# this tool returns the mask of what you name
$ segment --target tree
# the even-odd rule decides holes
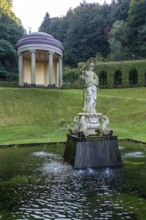
[[[144,24],[146,20],[146,0],[131,0],[130,2],[130,6],[128,16],[128,21],[131,26],[137,30],[139,29],[139,26],[144,25]]]
[[[75,10],[74,8],[73,13],[70,19],[70,24],[68,28],[67,32],[65,36],[64,43],[65,51],[64,56],[65,54],[64,60],[66,64],[73,66],[77,64],[77,63],[81,61],[85,61],[89,58],[94,56],[99,52],[100,52],[102,56],[106,56],[109,48],[107,38],[105,32],[105,28],[107,24],[107,20],[105,18],[103,14],[102,8],[103,7],[98,4],[89,4],[85,3],[78,6]]]
[[[131,56],[130,55],[128,48],[128,35],[129,29],[127,25],[127,23],[122,20],[121,21],[117,21],[114,23],[112,28],[109,34],[109,41],[111,52],[110,56],[112,60],[126,59]]]
[[[138,0],[140,1],[135,0],[131,0],[130,3],[130,5],[128,17],[127,19],[130,30],[129,35],[129,39],[130,45],[129,43],[130,50],[134,53],[136,57],[138,57],[142,55],[140,45],[142,45],[142,39],[140,39],[140,37],[143,31],[142,30],[146,23],[146,12],[145,14],[146,8],[146,0]]]
[[[14,14],[11,10],[12,5],[12,1],[10,0],[0,0],[0,78],[3,79],[7,79],[12,80],[16,79],[16,75],[18,74],[17,56],[16,54],[15,45],[18,39],[23,35],[24,31],[23,27],[18,25],[18,20]]]
[[[11,9],[12,5],[12,0],[0,0],[0,15],[2,13],[6,14],[9,18],[13,19],[17,24],[18,22],[18,20],[14,13],[13,13]]]
[[[97,56],[95,54],[99,54],[105,59],[109,54],[111,49],[111,54],[110,58],[117,59],[124,59],[131,58],[133,53],[136,57],[145,57],[145,47],[146,49],[145,43],[146,39],[145,38],[146,28],[145,30],[146,22],[146,0],[112,0],[112,3],[109,5],[105,3],[102,5],[97,4],[99,3],[90,4],[85,1],[82,1],[79,6],[74,9],[70,9],[65,16],[60,18],[56,17],[51,19],[48,13],[45,17],[41,25],[40,30],[51,34],[63,43],[64,47],[64,63],[71,66],[76,66],[78,62],[86,61],[88,58]],[[2,27],[1,26],[2,30],[6,27]]]
[[[99,53],[103,56],[106,57],[109,52],[108,36],[110,20],[110,7],[108,4],[104,4],[104,6],[97,4],[90,4],[83,1],[80,5],[74,9],[70,9],[65,16],[60,18],[56,17],[55,18],[51,18],[46,14],[42,23],[39,30],[46,32],[52,35],[62,42],[64,46],[64,63],[68,65],[75,66],[81,61],[85,61],[89,58]]]
[[[49,13],[47,12],[44,17],[44,19],[42,23],[39,28],[39,31],[46,32],[46,29],[47,31],[49,24],[50,26],[50,21],[51,21]]]
[[[137,53],[136,51],[137,56],[142,57],[140,58],[144,57],[142,58],[146,57],[146,23],[140,27],[138,31],[137,42]]]
[[[7,79],[11,80],[16,78],[17,66],[17,58],[15,49],[10,42],[9,42],[5,40],[0,40],[0,65],[1,63],[0,68],[0,78],[3,79],[7,80]]]
[[[128,16],[129,4],[129,0],[113,0],[111,4],[111,22],[113,23],[118,20],[126,20],[127,16]]]

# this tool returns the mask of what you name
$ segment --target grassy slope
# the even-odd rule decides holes
[[[72,126],[72,120],[75,115],[82,110],[83,91],[79,90],[55,90],[35,89],[5,88],[0,88],[0,144],[17,143],[43,142],[54,141],[66,141],[66,134],[70,126]],[[146,88],[131,88],[129,89],[116,89],[98,90],[97,111],[109,116],[110,120],[110,127],[114,130],[114,134],[121,138],[131,138],[139,140],[146,141],[146,137],[145,133],[146,129],[146,99],[145,94]]]

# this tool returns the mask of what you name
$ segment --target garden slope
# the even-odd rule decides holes
[[[82,111],[83,101],[83,97],[84,95],[82,90],[56,90],[29,88],[0,88],[0,144],[19,143],[45,142],[60,141],[66,141],[66,134],[73,125],[72,121],[74,116],[76,116],[78,112]],[[130,88],[128,89],[106,89],[104,90],[100,89],[97,91],[98,95],[97,102],[97,112],[100,112],[106,115],[110,118],[110,122],[109,126],[114,130],[114,134],[121,138],[130,138],[143,141],[146,141],[146,137],[145,133],[146,129],[146,101],[145,94],[146,88]]]

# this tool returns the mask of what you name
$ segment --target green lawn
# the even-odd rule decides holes
[[[71,126],[73,126],[72,120],[77,113],[82,111],[83,99],[83,90],[55,90],[28,88],[0,88],[0,144],[23,143],[41,142],[66,141],[66,134]],[[146,129],[146,88],[130,88],[126,89],[100,89],[97,91],[98,95],[97,102],[97,111],[108,116],[110,120],[109,127],[113,129],[115,135],[118,135],[118,138],[130,138],[143,141],[146,141],[146,137],[145,133]]]

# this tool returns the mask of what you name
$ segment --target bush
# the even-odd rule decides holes
[[[18,82],[14,82],[4,81],[0,81],[0,87],[18,87]]]
[[[67,66],[65,68],[64,66],[63,73],[63,79],[65,83],[74,83],[77,79],[78,81],[78,69],[76,68],[71,68]]]

